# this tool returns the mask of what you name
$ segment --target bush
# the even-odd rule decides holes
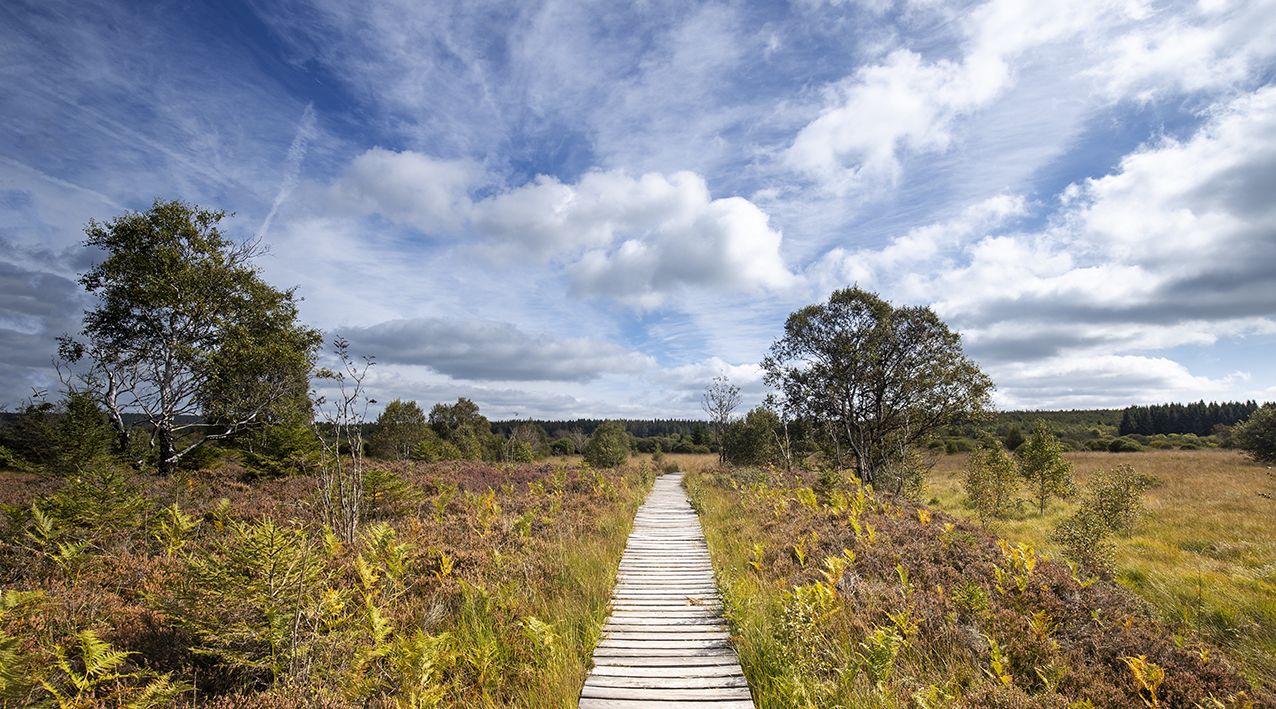
[[[1107,446],[1107,450],[1114,453],[1133,452],[1140,452],[1145,450],[1143,446],[1133,439],[1126,437],[1120,437],[1112,440]]]
[[[1276,464],[1276,405],[1267,404],[1254,412],[1246,422],[1235,427],[1232,432],[1232,439],[1235,445],[1259,463]]]
[[[629,453],[629,437],[622,424],[617,421],[607,420],[596,428],[582,452],[584,460],[595,468],[611,468],[620,466],[627,462]]]
[[[986,525],[993,519],[1004,517],[1012,507],[1018,476],[1013,460],[999,441],[994,439],[990,442],[991,446],[978,451],[970,456],[965,474],[964,487],[982,523]]]
[[[1086,441],[1083,445],[1086,450],[1095,451],[1107,451],[1113,439],[1096,438]]]
[[[744,418],[732,422],[723,435],[724,460],[732,464],[746,466],[764,466],[781,462],[781,455],[774,432],[779,428],[780,422],[777,414],[760,406],[750,411]]]

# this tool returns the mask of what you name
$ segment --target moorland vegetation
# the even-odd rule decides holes
[[[573,707],[596,641],[632,516],[657,473],[680,470],[707,532],[733,635],[758,707],[1276,707],[1276,549],[1267,464],[1276,459],[1276,408],[1245,404],[1023,414],[990,412],[991,381],[961,352],[960,338],[927,308],[896,307],[855,287],[793,314],[762,365],[776,394],[739,416],[739,389],[722,375],[705,388],[707,424],[691,421],[489,422],[466,397],[425,410],[415,401],[393,400],[370,422],[364,381],[375,361],[334,340],[337,368],[314,370],[320,334],[297,322],[294,295],[263,283],[251,263],[259,245],[229,243],[216,226],[224,214],[159,200],[150,211],[88,226],[89,243],[108,254],[80,282],[100,299],[80,338],[61,339],[62,398],[51,402],[38,393],[0,429],[0,707]],[[1181,414],[1193,430],[1125,430],[1126,422]]]

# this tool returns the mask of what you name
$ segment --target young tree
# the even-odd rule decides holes
[[[982,523],[986,525],[994,519],[1004,517],[1011,508],[1017,488],[1017,474],[1014,461],[999,440],[989,438],[981,449],[971,454],[965,474],[964,487]]]
[[[927,307],[896,307],[857,287],[835,291],[826,304],[811,305],[788,316],[783,337],[775,342],[762,363],[768,385],[775,387],[806,417],[830,425],[839,446],[848,446],[861,482],[873,483],[879,466],[909,446],[916,445],[936,429],[961,421],[985,417],[994,383],[962,352],[960,336],[952,331]]]
[[[369,442],[372,454],[382,458],[401,461],[407,460],[413,447],[427,438],[429,431],[425,415],[415,401],[404,402],[398,398],[388,404],[374,423]]]
[[[582,452],[584,460],[596,468],[610,468],[622,465],[628,460],[629,450],[629,436],[621,422],[608,420],[598,426],[594,431]]]
[[[489,421],[479,413],[479,407],[468,398],[460,397],[454,405],[436,404],[429,413],[429,423],[441,441],[455,447],[461,459],[472,460],[484,460],[484,453],[496,439],[492,433]]]
[[[741,400],[739,387],[731,384],[727,376],[723,374],[715,378],[707,387],[702,399],[702,409],[710,416],[711,424],[718,439],[720,447],[720,463],[727,463],[726,447],[723,443],[723,436],[731,422],[732,413],[739,405]]]
[[[128,448],[130,427],[124,423],[123,413],[139,412],[158,446],[160,474],[170,474],[182,456],[208,441],[223,439],[265,420],[275,406],[305,391],[322,335],[298,323],[294,290],[279,291],[260,279],[251,261],[264,251],[256,241],[234,244],[217,228],[226,212],[201,209],[183,202],[157,200],[147,212],[129,212],[103,224],[90,220],[85,245],[102,249],[108,257],[85,272],[79,282],[98,299],[98,306],[85,314],[83,344],[67,336],[60,338],[60,358],[71,365],[87,357],[91,367],[79,375],[106,408],[124,449]]]
[[[773,411],[763,407],[758,407],[749,411],[743,419],[738,419],[730,424],[722,438],[721,445],[722,457],[728,462],[737,465],[763,466],[775,464],[782,458],[775,433],[781,425],[779,418]]]
[[[1069,498],[1076,493],[1071,464],[1062,454],[1062,447],[1045,420],[1038,420],[1032,433],[1017,449],[1021,476],[1027,481],[1039,505],[1039,514],[1044,517],[1044,509],[1050,497]]]

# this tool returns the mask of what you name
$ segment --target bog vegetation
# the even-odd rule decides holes
[[[0,707],[573,707],[598,635],[634,510],[661,471],[691,470],[685,482],[706,527],[733,634],[758,707],[1276,707],[1276,542],[1269,463],[1276,462],[1276,408],[1251,402],[1071,412],[992,413],[988,405],[992,382],[962,353],[960,338],[927,308],[897,307],[855,287],[793,314],[762,365],[776,394],[740,415],[740,389],[723,374],[708,384],[702,404],[711,421],[489,421],[467,397],[430,407],[396,398],[367,421],[369,358],[334,339],[335,368],[314,370],[320,334],[298,323],[293,293],[264,284],[252,264],[258,244],[231,244],[217,228],[224,214],[160,200],[150,210],[88,227],[89,243],[108,254],[80,282],[99,299],[80,338],[61,338],[61,397],[35,396],[0,429]]]

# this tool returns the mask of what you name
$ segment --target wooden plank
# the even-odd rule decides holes
[[[650,701],[700,701],[729,700],[749,700],[751,696],[747,687],[704,688],[698,689],[663,688],[625,688],[599,687],[586,684],[582,691],[581,698],[630,699],[638,699]]]
[[[650,677],[628,676],[616,676],[593,674],[585,682],[585,687],[642,689],[710,689],[747,687],[747,683],[743,675],[698,677],[684,676],[658,676]]]
[[[742,701],[738,700],[707,702],[679,702],[636,700],[625,700],[594,698],[582,698],[579,704],[579,709],[754,709],[753,701]]]
[[[702,664],[671,666],[664,664],[656,664],[656,666],[618,666],[618,664],[599,664],[590,673],[591,677],[743,677],[739,664]]]

